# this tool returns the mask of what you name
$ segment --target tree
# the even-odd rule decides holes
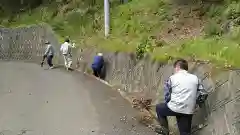
[[[31,9],[36,7],[43,3],[43,1],[46,1],[44,0],[0,0],[0,8],[3,9],[4,12],[9,12],[14,13],[28,9]]]

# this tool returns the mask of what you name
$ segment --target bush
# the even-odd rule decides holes
[[[146,53],[152,52],[153,51],[152,42],[151,44],[151,39],[147,38],[148,39],[143,39],[143,41],[137,46],[136,51],[137,59],[142,59]]]
[[[204,31],[206,36],[217,36],[215,35],[220,36],[223,34],[223,31],[220,25],[221,24],[216,23],[214,20],[210,20],[208,24],[205,26]]]
[[[224,12],[224,17],[225,15],[227,19],[235,19],[240,16],[240,3],[234,2],[233,1],[230,5],[229,4],[227,8]]]
[[[60,32],[64,30],[64,21],[62,20],[55,20],[51,25],[54,31]]]
[[[142,59],[143,58],[145,53],[146,53],[146,45],[143,43],[141,43],[141,45],[140,43],[136,49],[137,60],[138,59]]]

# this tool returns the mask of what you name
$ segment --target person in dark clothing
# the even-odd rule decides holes
[[[174,67],[175,73],[171,76],[169,78],[165,83],[164,86],[164,91],[165,103],[161,103],[156,106],[156,111],[158,118],[161,127],[156,127],[155,131],[160,134],[163,135],[169,135],[169,130],[167,117],[170,116],[175,116],[177,120],[178,127],[180,132],[180,135],[190,135],[191,133],[191,126],[193,113],[196,106],[197,96],[197,92],[203,88],[204,90],[203,85],[199,85],[200,83],[198,77],[188,72],[188,65],[187,61],[183,59],[179,59],[174,63]]]
[[[54,56],[54,52],[55,52],[53,47],[50,43],[49,41],[45,42],[46,46],[47,44],[46,48],[43,58],[42,63],[41,61],[41,65],[42,67],[45,59],[46,58],[47,58],[47,62],[49,66],[50,69],[54,68],[53,67],[52,60]]]
[[[94,58],[92,65],[93,75],[97,77],[100,77],[102,69],[104,65],[103,53],[102,55],[102,53],[98,53]]]

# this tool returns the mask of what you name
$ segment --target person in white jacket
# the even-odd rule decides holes
[[[66,69],[68,70],[71,69],[72,61],[72,48],[75,48],[75,43],[71,44],[69,39],[66,39],[65,41],[61,46],[60,50],[62,53],[64,60]]]

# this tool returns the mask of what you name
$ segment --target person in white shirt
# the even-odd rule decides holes
[[[161,126],[161,128],[158,127],[154,130],[158,133],[164,135],[169,135],[169,132],[167,116],[176,116],[178,126],[180,133],[180,135],[190,135],[191,133],[191,129],[192,117],[195,109],[197,98],[197,94],[198,90],[203,89],[203,85],[201,85],[199,80],[197,76],[192,74],[188,72],[188,63],[187,61],[183,59],[179,59],[174,63],[174,67],[175,73],[171,76],[169,78],[165,83],[164,88],[165,103],[161,103],[156,106],[156,110],[159,122]]]
[[[75,44],[73,44],[75,43],[71,44],[69,39],[66,39],[65,41],[61,46],[60,50],[62,53],[64,59],[65,67],[68,71],[71,67],[72,63],[72,48],[75,48]]]

